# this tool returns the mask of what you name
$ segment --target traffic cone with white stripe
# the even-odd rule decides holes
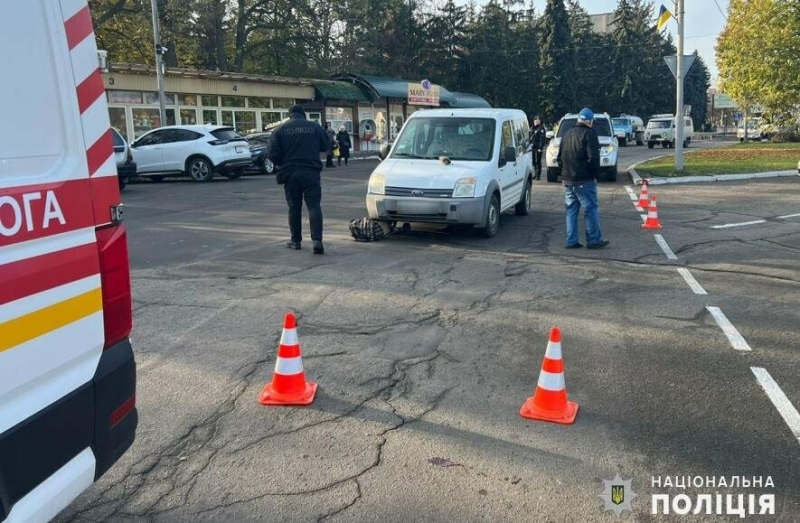
[[[557,327],[552,327],[536,390],[534,394],[521,406],[520,415],[526,418],[564,424],[572,424],[576,417],[579,406],[576,402],[568,401],[564,375],[564,366],[561,349],[561,333]]]
[[[662,227],[659,221],[657,214],[657,204],[656,199],[654,196],[650,204],[647,217],[645,223],[642,224],[641,227],[647,229],[661,229]]]
[[[317,389],[317,383],[306,381],[302,362],[300,346],[296,328],[296,320],[294,314],[288,313],[285,317],[284,326],[278,350],[274,372],[272,381],[265,386],[259,396],[258,401],[263,405],[307,405],[312,403]]]
[[[650,204],[648,189],[648,183],[646,179],[642,181],[642,187],[639,199],[635,206],[644,210],[648,209]]]

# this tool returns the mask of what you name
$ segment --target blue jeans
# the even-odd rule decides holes
[[[597,198],[597,184],[593,181],[588,181],[577,185],[565,185],[566,229],[566,245],[573,245],[578,243],[578,218],[580,207],[584,208],[586,242],[587,246],[601,243],[603,239],[600,228]]]

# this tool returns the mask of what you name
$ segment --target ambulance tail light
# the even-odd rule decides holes
[[[108,348],[128,337],[132,329],[132,299],[127,239],[127,234],[123,224],[118,224],[110,227],[97,229],[96,233],[101,274],[105,343],[104,348]]]

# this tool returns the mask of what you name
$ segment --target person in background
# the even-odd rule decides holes
[[[350,150],[352,146],[350,135],[347,132],[345,126],[340,126],[338,134],[336,136],[339,146],[340,154],[338,158],[338,164],[340,167],[343,159],[346,167],[347,166],[350,154]]]
[[[581,206],[584,210],[586,247],[590,249],[605,248],[611,242],[603,239],[600,228],[596,181],[600,172],[600,147],[597,133],[593,129],[594,114],[591,109],[585,108],[580,111],[576,125],[563,134],[556,162],[561,166],[561,175],[565,193],[566,223],[566,249],[579,248],[583,246],[578,240],[578,217]]]
[[[533,126],[531,129],[531,137],[533,161],[534,171],[535,169],[534,179],[539,180],[541,176],[542,164],[542,156],[546,141],[546,129],[539,116],[535,116],[533,120]]]
[[[293,105],[289,110],[290,117],[286,122],[280,125],[274,133],[268,156],[275,166],[280,168],[276,175],[280,177],[278,181],[284,183],[285,194],[289,210],[289,224],[291,239],[286,246],[291,249],[300,250],[302,238],[302,202],[305,201],[308,212],[314,254],[325,254],[322,241],[323,219],[321,208],[321,176],[322,164],[319,156],[325,151],[330,151],[330,141],[325,132],[319,124],[307,120],[304,109],[299,105]]]
[[[325,130],[329,143],[327,151],[326,162],[326,167],[335,167],[333,160],[333,150],[336,138],[336,132],[331,128],[330,122],[326,122],[326,126]]]

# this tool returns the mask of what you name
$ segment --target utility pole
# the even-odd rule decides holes
[[[684,168],[683,146],[685,125],[684,122],[684,69],[683,65],[684,61],[684,0],[677,0],[677,22],[678,26],[677,47],[676,75],[677,83],[677,106],[675,122],[675,172],[683,172]]]
[[[163,53],[166,49],[161,45],[160,38],[160,32],[158,8],[157,0],[151,0],[151,5],[155,52],[157,78],[159,97],[159,105],[161,126],[167,125],[165,102],[164,71],[162,57]]]

